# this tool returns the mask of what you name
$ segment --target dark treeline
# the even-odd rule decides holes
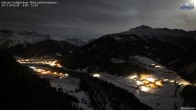
[[[114,110],[151,110],[153,109],[144,104],[139,101],[134,95],[123,89],[115,86],[112,84],[105,81],[100,80],[96,78],[81,78],[80,83],[80,88],[88,93],[90,97],[92,106],[98,110],[106,110],[106,107],[108,107],[108,105]]]
[[[189,86],[185,86],[182,91],[181,94],[181,95],[184,99],[184,103],[183,106],[196,107],[196,87],[194,86],[193,86],[187,85]]]

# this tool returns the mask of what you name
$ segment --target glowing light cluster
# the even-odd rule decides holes
[[[170,80],[171,83],[176,82],[174,80]]]
[[[155,85],[159,86],[163,86],[162,82],[161,81],[157,81],[156,80]]]
[[[127,78],[132,79],[138,78],[138,75],[134,74],[135,75],[132,75]]]
[[[163,79],[164,82],[168,82],[170,80],[168,79]]]
[[[137,85],[143,85],[144,83],[140,81],[136,81]]]
[[[148,87],[148,90],[151,88],[156,88],[164,86],[163,83],[168,83],[182,85],[190,85],[190,83],[186,81],[181,79],[182,80],[176,80],[172,79],[164,78],[159,79],[153,76],[154,75],[144,74],[139,74],[141,75],[133,74],[135,75],[131,75],[127,77],[129,79],[135,82],[143,91],[147,91],[147,90]],[[147,88],[145,88],[143,87],[147,87]]]
[[[161,68],[161,66],[156,64],[150,64],[154,67],[157,68]]]
[[[192,84],[186,81],[182,81],[178,83],[181,85],[190,85]],[[194,85],[193,83],[192,85]]]
[[[193,85],[191,83],[186,81],[182,79],[178,80],[168,79],[166,78],[162,80],[165,82],[174,84],[183,85]]]
[[[161,68],[161,66],[157,65],[154,66],[157,68]]]
[[[55,72],[43,69],[34,67],[29,67],[32,69],[40,75],[53,75],[61,77],[59,78],[64,78],[69,76],[70,75],[66,73],[66,74]]]
[[[140,89],[142,91],[146,92],[150,91],[150,88],[145,86],[141,86]]]
[[[96,73],[91,76],[98,78],[101,76],[101,75],[97,73]]]
[[[152,75],[142,74],[140,76],[136,75],[132,75],[127,78],[130,79],[134,81],[135,81],[135,82],[137,85],[142,87],[143,90],[143,88],[146,89],[143,87],[154,88],[155,88],[163,86],[162,81],[157,79],[158,78],[154,78]]]
[[[148,81],[151,82],[155,82],[155,78],[150,77],[145,79]]]
[[[26,60],[17,60],[18,62],[23,64],[27,63],[34,64],[42,64],[49,65],[53,67],[57,67],[61,68],[62,66],[59,64],[57,60],[41,61],[32,61],[28,59],[24,59]]]

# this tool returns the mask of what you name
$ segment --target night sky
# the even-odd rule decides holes
[[[6,8],[0,7],[0,28],[12,29],[16,31],[29,30],[33,30],[37,32],[50,34],[57,35],[61,35],[67,37],[75,37],[85,39],[95,38],[105,34],[115,33],[125,31],[138,26],[143,25],[147,25],[156,28],[163,28],[165,27],[173,29],[175,28],[189,30],[196,30],[196,9],[190,11],[180,10],[180,4],[185,2],[182,0],[49,0],[52,1],[56,1],[59,3],[56,5],[42,5],[38,7],[34,8]],[[196,3],[195,0],[190,0],[188,1]],[[27,0],[19,0],[22,1],[29,1]],[[48,1],[46,0],[38,0],[41,1]]]

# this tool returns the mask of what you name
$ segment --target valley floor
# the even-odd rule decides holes
[[[181,108],[183,103],[183,99],[179,96],[179,94],[183,88],[183,87],[189,83],[182,79],[177,75],[173,73],[167,73],[168,70],[163,67],[161,68],[151,68],[155,70],[155,74],[153,74],[153,77],[164,80],[163,85],[163,86],[155,88],[148,87],[144,87],[136,83],[140,80],[135,78],[130,78],[130,76],[121,76],[113,75],[105,73],[97,73],[91,74],[92,77],[96,77],[100,79],[111,83],[116,86],[124,89],[132,93],[143,103],[148,105],[157,110],[177,110]],[[88,95],[84,91],[80,90],[79,83],[80,79],[79,78],[68,76],[72,73],[58,73],[54,68],[52,69],[48,67],[43,66],[39,64],[30,62],[28,60],[28,64],[23,62],[22,64],[28,65],[32,69],[40,71],[40,77],[46,78],[50,80],[51,86],[52,86],[63,91],[64,92],[69,94],[75,97],[80,101],[79,105],[75,105],[82,108],[86,110],[93,110],[93,108],[90,103],[91,101]],[[41,64],[45,65],[55,65],[61,68],[63,68],[61,66],[52,61],[48,63],[50,64],[41,62]],[[86,74],[87,73],[79,72],[82,74]]]

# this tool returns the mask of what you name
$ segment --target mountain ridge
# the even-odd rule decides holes
[[[110,34],[105,35],[95,40],[84,46],[80,47],[79,51],[70,57],[65,61],[65,65],[76,68],[83,68],[95,66],[103,67],[107,68],[111,63],[111,58],[116,58],[124,60],[128,63],[129,56],[133,56],[138,55],[148,57],[169,68],[177,71],[181,73],[185,76],[187,75],[184,69],[187,65],[194,63],[196,60],[193,56],[196,56],[195,49],[196,45],[196,41],[194,38],[196,35],[193,31],[188,32],[181,30],[159,29],[155,29],[144,26],[139,27],[131,29],[128,33],[127,31],[118,33]],[[195,74],[195,70],[191,75]],[[77,61],[77,64],[73,63]],[[142,31],[144,33],[139,33]],[[190,76],[186,76],[188,77],[190,78]],[[161,31],[162,33],[158,32]]]

